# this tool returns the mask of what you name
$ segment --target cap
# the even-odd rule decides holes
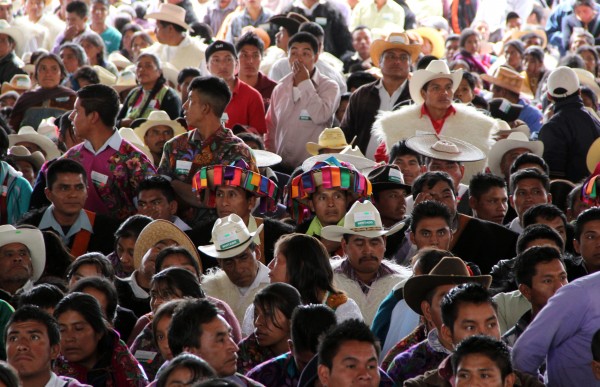
[[[569,67],[563,66],[558,67],[550,73],[547,83],[548,87],[548,93],[553,97],[560,98],[564,98],[578,92],[580,85],[579,80],[575,71]]]
[[[210,58],[215,52],[220,51],[227,51],[232,52],[233,56],[237,58],[237,54],[234,45],[226,41],[218,40],[208,46],[205,52],[206,61],[208,62]]]

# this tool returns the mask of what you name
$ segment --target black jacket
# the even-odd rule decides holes
[[[18,64],[16,55],[12,51],[0,60],[0,82],[10,82],[13,76],[17,74],[26,74],[26,72],[21,69]]]

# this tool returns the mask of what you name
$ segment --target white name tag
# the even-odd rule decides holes
[[[192,166],[192,162],[191,161],[177,160],[176,163],[176,174],[187,174],[190,170]]]
[[[311,120],[311,119],[310,115],[306,109],[303,109],[300,113],[299,120],[303,121],[307,121]]]
[[[225,112],[224,112],[221,118],[221,122],[222,124],[226,123],[229,119],[228,114]]]
[[[154,352],[139,350],[137,350],[134,355],[137,360],[141,362],[151,362],[156,357],[157,353],[158,352]]]
[[[316,23],[322,26],[326,26],[327,24],[327,18],[323,17],[316,17],[315,20]]]
[[[98,172],[92,170],[91,175],[91,176],[93,183],[101,188],[103,188],[106,184],[108,180],[108,176]]]

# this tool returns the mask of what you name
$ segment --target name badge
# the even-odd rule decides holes
[[[269,31],[270,27],[270,24],[268,23],[263,23],[265,24],[261,24],[257,27],[259,28],[266,31]]]
[[[147,362],[149,363],[153,361],[157,354],[157,352],[144,351],[142,350],[137,350],[134,355],[134,356],[138,361],[143,362]]]
[[[316,17],[315,20],[316,23],[322,26],[326,26],[327,24],[327,18],[325,17]]]
[[[69,97],[57,97],[56,99],[55,97],[55,101],[60,103],[64,103],[69,101]]]
[[[192,166],[192,162],[191,161],[177,160],[176,163],[176,174],[180,174],[187,175],[189,172]]]
[[[311,119],[311,118],[307,110],[305,109],[303,109],[300,114],[299,119],[299,120],[304,121],[310,121]]]
[[[98,186],[100,188],[104,188],[108,180],[108,176],[103,174],[96,171],[92,171],[91,174],[91,178],[94,184]]]
[[[393,19],[393,15],[391,14],[386,14],[382,15],[383,19],[387,21],[392,21]]]
[[[224,124],[229,120],[229,117],[227,113],[225,112],[224,112],[221,118],[221,123]]]

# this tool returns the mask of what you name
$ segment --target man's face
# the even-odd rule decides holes
[[[582,256],[589,271],[595,271],[600,269],[600,220],[595,220],[587,222],[583,226],[579,242],[577,239],[573,241],[576,252]]]
[[[486,355],[480,354],[470,354],[463,357],[457,367],[457,371],[455,377],[455,387],[462,387],[472,386],[485,387],[513,387],[514,375],[510,374],[503,381],[501,371],[496,363]]]
[[[81,31],[85,30],[86,24],[88,18],[86,17],[83,18],[73,12],[69,13],[67,13],[66,20],[66,27],[68,27],[75,26],[77,31]]]
[[[513,193],[510,198],[511,204],[518,214],[521,219],[526,210],[538,204],[542,204],[551,202],[551,194],[547,193],[543,184],[540,180],[533,178],[526,178],[521,180],[517,183]]]
[[[441,160],[437,159],[430,159],[428,166],[428,171],[440,171],[448,173],[452,179],[456,190],[457,189],[464,175],[464,166],[460,165],[458,162]]]
[[[488,303],[477,304],[471,303],[462,303],[459,307],[458,314],[454,324],[454,330],[452,334],[452,341],[455,346],[459,344],[463,339],[479,334],[489,336],[499,340],[500,338],[500,330],[496,312],[492,305]]]
[[[542,217],[535,218],[535,224],[544,224],[557,231],[566,244],[567,239],[566,230],[566,226],[561,217],[556,217],[552,219],[546,219]]]
[[[24,283],[32,277],[33,269],[30,251],[23,243],[10,243],[0,247],[0,283],[10,282],[13,283]]]
[[[378,367],[378,358],[377,353],[374,347],[371,343],[352,340],[347,341],[340,345],[337,353],[332,360],[332,368],[330,369],[323,365],[318,365],[318,374],[321,384],[332,387],[353,386],[367,386],[374,387],[379,386],[380,378]]]
[[[454,194],[453,187],[449,186],[447,182],[443,181],[438,181],[432,188],[428,188],[427,185],[424,185],[421,193],[425,195],[425,200],[434,200],[443,204],[448,208],[453,216],[456,214],[456,199]]]
[[[356,31],[352,35],[352,45],[354,49],[359,55],[362,58],[367,58],[370,56],[371,36],[371,32],[367,29],[361,29]]]
[[[100,24],[104,24],[106,19],[108,15],[108,8],[106,5],[97,2],[92,5],[91,10],[91,15],[93,24],[94,23]]]
[[[426,300],[422,301],[421,305],[425,318],[431,322],[438,331],[440,330],[442,325],[441,308],[441,302],[443,298],[450,290],[456,286],[455,284],[449,284],[445,285],[441,285],[436,287],[430,304]]]
[[[162,154],[164,146],[166,142],[174,137],[174,132],[172,128],[168,126],[161,125],[151,127],[147,130],[144,136],[144,142],[148,147],[152,153],[157,154]]]
[[[400,49],[391,49],[385,51],[380,58],[380,68],[384,79],[389,78],[393,80],[403,80],[407,78],[410,70],[411,61],[411,57],[409,53]]]
[[[258,248],[256,247],[253,249],[247,248],[247,249],[235,257],[223,259],[218,259],[218,263],[232,283],[237,286],[242,288],[249,287],[255,280],[258,270],[259,265],[256,256]]]
[[[239,62],[240,66],[239,73],[244,76],[251,77],[257,76],[260,67],[262,56],[258,48],[253,45],[248,44],[243,46],[238,53]]]
[[[451,105],[453,97],[453,87],[452,80],[443,78],[439,79],[435,79],[429,82],[426,88],[420,91],[426,105],[429,109],[442,110],[448,109]]]
[[[256,202],[256,197],[252,196],[248,198],[244,189],[238,187],[226,186],[218,186],[216,190],[216,197],[215,201],[217,214],[220,218],[235,214],[245,220],[249,215]]]
[[[5,20],[9,23],[11,23],[13,19],[13,4],[11,3],[12,4],[0,5],[0,19]]]
[[[335,188],[323,188],[323,186],[319,186],[317,190],[313,195],[311,199],[312,209],[323,226],[330,225],[336,225],[345,215],[348,203],[347,195],[345,191]]]
[[[399,167],[403,175],[405,184],[412,186],[413,182],[422,172],[421,166],[417,157],[413,155],[402,155],[395,158],[395,159],[391,162]]]
[[[84,206],[88,196],[87,189],[84,178],[81,174],[73,173],[59,173],[56,180],[50,189],[46,188],[45,193],[47,198],[54,206],[54,211],[65,216],[72,216],[79,213]]]
[[[27,0],[25,4],[25,9],[26,13],[32,21],[36,21],[40,19],[42,17],[44,8],[45,5],[43,0]]]
[[[238,62],[234,55],[231,52],[222,50],[223,51],[218,51],[212,54],[208,62],[208,69],[211,74],[224,80],[225,81],[232,81],[235,77],[235,73]]]
[[[138,197],[138,204],[137,202],[138,213],[144,215],[148,216],[154,219],[161,219],[170,221],[177,211],[177,202],[174,200],[170,202],[161,190],[157,189],[150,189],[139,192]]]
[[[416,245],[418,250],[427,247],[435,247],[444,250],[449,250],[450,243],[452,239],[452,231],[444,218],[435,217],[437,218],[423,218],[417,225],[414,234],[411,230],[410,236],[411,242]]]
[[[7,358],[8,363],[17,370],[20,379],[29,379],[46,374],[51,370],[51,362],[58,357],[60,349],[59,344],[51,345],[49,339],[46,325],[40,322],[33,320],[26,320],[28,321],[15,322],[10,325],[7,330],[6,346]]]
[[[305,66],[309,72],[309,73],[313,71],[315,64],[318,59],[318,54],[314,53],[312,46],[308,43],[296,42],[289,48],[288,59],[291,66],[295,61],[297,61]]]
[[[92,125],[91,120],[91,115],[86,114],[84,107],[82,106],[79,98],[77,98],[74,106],[74,110],[70,113],[69,118],[72,121],[75,133],[79,138],[86,139],[90,134],[91,129]]]
[[[406,190],[399,188],[395,189],[391,189],[385,190],[379,193],[378,198],[375,205],[382,218],[388,219],[395,223],[400,221],[403,219],[406,212]]]
[[[231,328],[224,318],[219,315],[209,322],[202,325],[202,334],[200,338],[200,348],[190,348],[188,351],[206,360],[215,371],[219,377],[225,377],[233,375],[237,370],[237,354],[238,348],[231,335]]]
[[[555,294],[557,290],[568,283],[567,274],[565,268],[559,259],[555,259],[548,262],[540,262],[535,267],[535,272],[531,282],[531,287],[523,284],[519,287],[524,296],[528,299],[537,310],[543,308],[551,297]]]
[[[280,26],[278,31],[275,36],[276,38],[276,46],[281,49],[285,51],[287,51],[288,42],[290,37],[288,32],[286,28]]]
[[[510,173],[510,169],[515,159],[519,157],[522,154],[526,153],[531,152],[528,148],[520,147],[522,148],[515,148],[508,151],[503,155],[501,159],[500,166],[502,172],[505,178],[508,180]]]
[[[351,235],[347,243],[345,239],[342,240],[342,247],[351,265],[356,272],[367,275],[376,273],[384,256],[385,248],[385,237],[368,238],[356,235]]]
[[[478,198],[471,196],[469,203],[477,218],[499,224],[503,224],[503,220],[508,210],[508,196],[505,188],[497,187],[492,187]]]

